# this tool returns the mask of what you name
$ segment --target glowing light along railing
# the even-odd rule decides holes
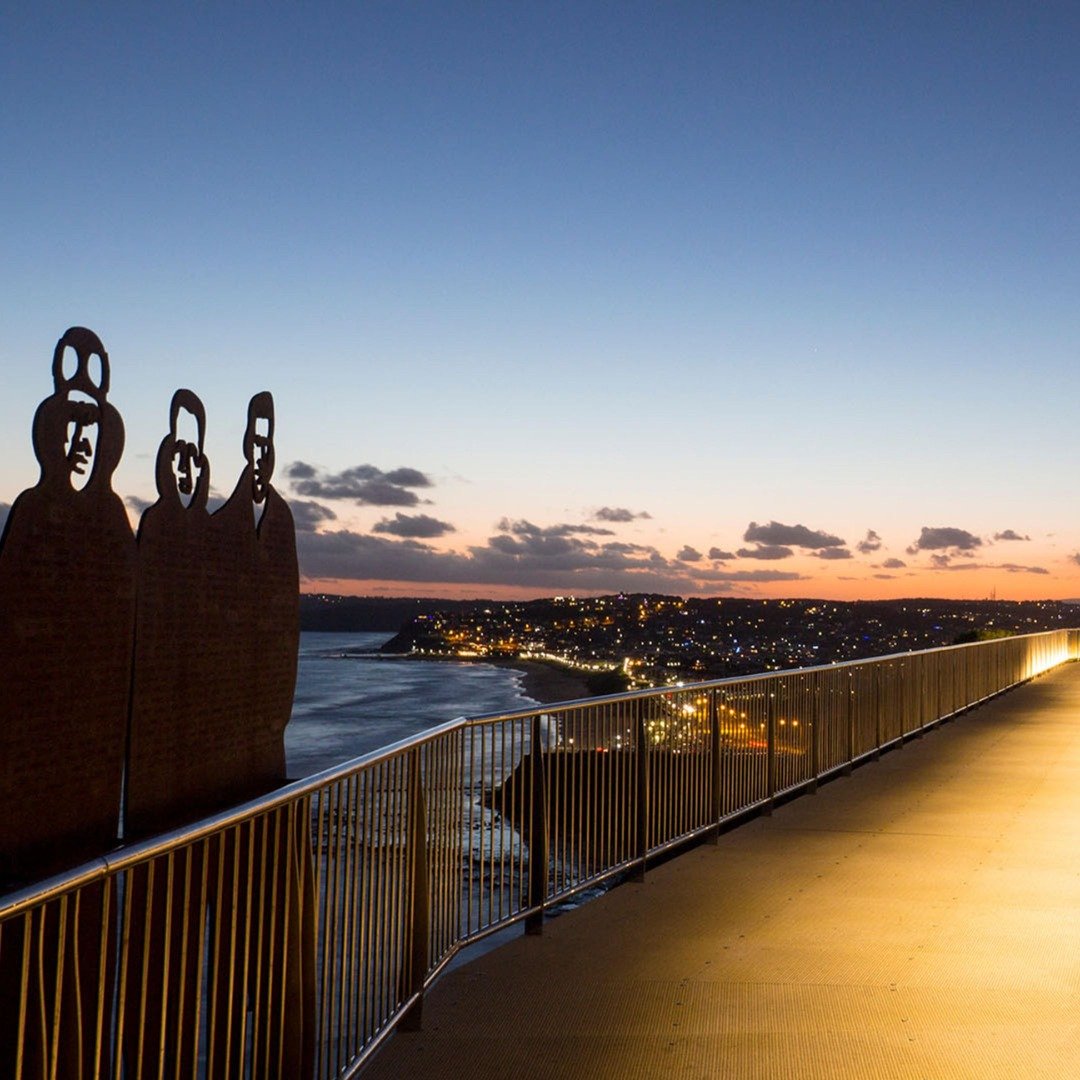
[[[0,1072],[17,1078],[157,1076],[350,1077],[397,1023],[417,1023],[424,989],[461,947],[518,920],[538,930],[546,907],[626,871],[643,873],[649,858],[801,788],[1078,655],[1080,631],[1064,630],[838,665],[683,686],[452,722],[172,834],[126,848],[61,877],[0,899]]]

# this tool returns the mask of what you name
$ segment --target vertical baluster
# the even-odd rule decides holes
[[[409,923],[408,950],[405,966],[406,981],[402,998],[406,1002],[414,995],[420,995],[403,1018],[402,1027],[406,1030],[418,1030],[422,1024],[423,990],[426,976],[429,941],[428,855],[426,802],[422,773],[420,747],[414,747],[409,752],[408,764],[409,782],[407,803],[408,825],[406,882],[408,893],[407,915]]]
[[[541,731],[541,716],[535,713],[531,720],[530,751],[528,777],[528,811],[522,814],[523,827],[527,821],[528,835],[528,891],[527,906],[531,908],[538,905],[540,909],[526,919],[526,933],[537,935],[542,933],[544,914],[543,907],[547,892],[548,866],[547,803],[547,783]]]
[[[720,834],[719,823],[723,815],[722,798],[722,784],[721,733],[717,702],[718,690],[714,689],[707,693],[707,708],[709,743],[710,811],[709,809],[710,824],[716,827],[712,837],[714,843],[718,843]]]
[[[649,839],[649,826],[650,806],[648,746],[644,707],[644,699],[638,699],[635,703],[636,786],[635,797],[636,819],[636,836],[635,853],[636,865],[635,880],[644,882]]]

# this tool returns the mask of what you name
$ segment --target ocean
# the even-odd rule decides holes
[[[481,663],[378,659],[354,655],[359,651],[376,649],[393,636],[385,633],[302,633],[300,643],[297,681],[292,717],[285,734],[288,776],[297,780],[453,718],[521,709],[536,703],[521,690],[521,673]]]

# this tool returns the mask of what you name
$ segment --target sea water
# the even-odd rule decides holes
[[[297,680],[292,716],[285,735],[288,777],[298,779],[384,746],[456,717],[518,710],[536,703],[521,690],[522,675],[514,670],[481,663],[380,658],[362,654],[375,650],[393,636],[385,633],[327,633],[305,632],[301,634]]]
[[[300,779],[454,718],[525,709],[538,704],[522,692],[520,671],[482,663],[381,658],[363,654],[377,649],[394,635],[378,633],[327,633],[305,632],[301,634],[297,680],[292,717],[285,735],[288,774],[291,779]],[[473,792],[465,796],[465,820],[472,823],[464,840],[463,903],[511,908],[511,897],[505,886],[501,903],[481,874],[476,881],[477,868],[486,865],[494,843],[500,851],[516,852],[520,841],[510,823],[499,819]],[[505,926],[461,954],[451,964],[451,969],[509,940],[519,929]],[[548,909],[549,915],[576,907],[606,890],[602,884]]]

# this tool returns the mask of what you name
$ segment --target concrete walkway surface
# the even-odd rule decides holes
[[[645,883],[626,883],[579,909],[546,922],[542,937],[521,937],[444,976],[425,999],[423,1031],[395,1034],[363,1073],[363,1080],[471,1080],[691,1078],[1080,1078],[1080,665],[1072,663],[935,729],[843,777],[648,872]]]

